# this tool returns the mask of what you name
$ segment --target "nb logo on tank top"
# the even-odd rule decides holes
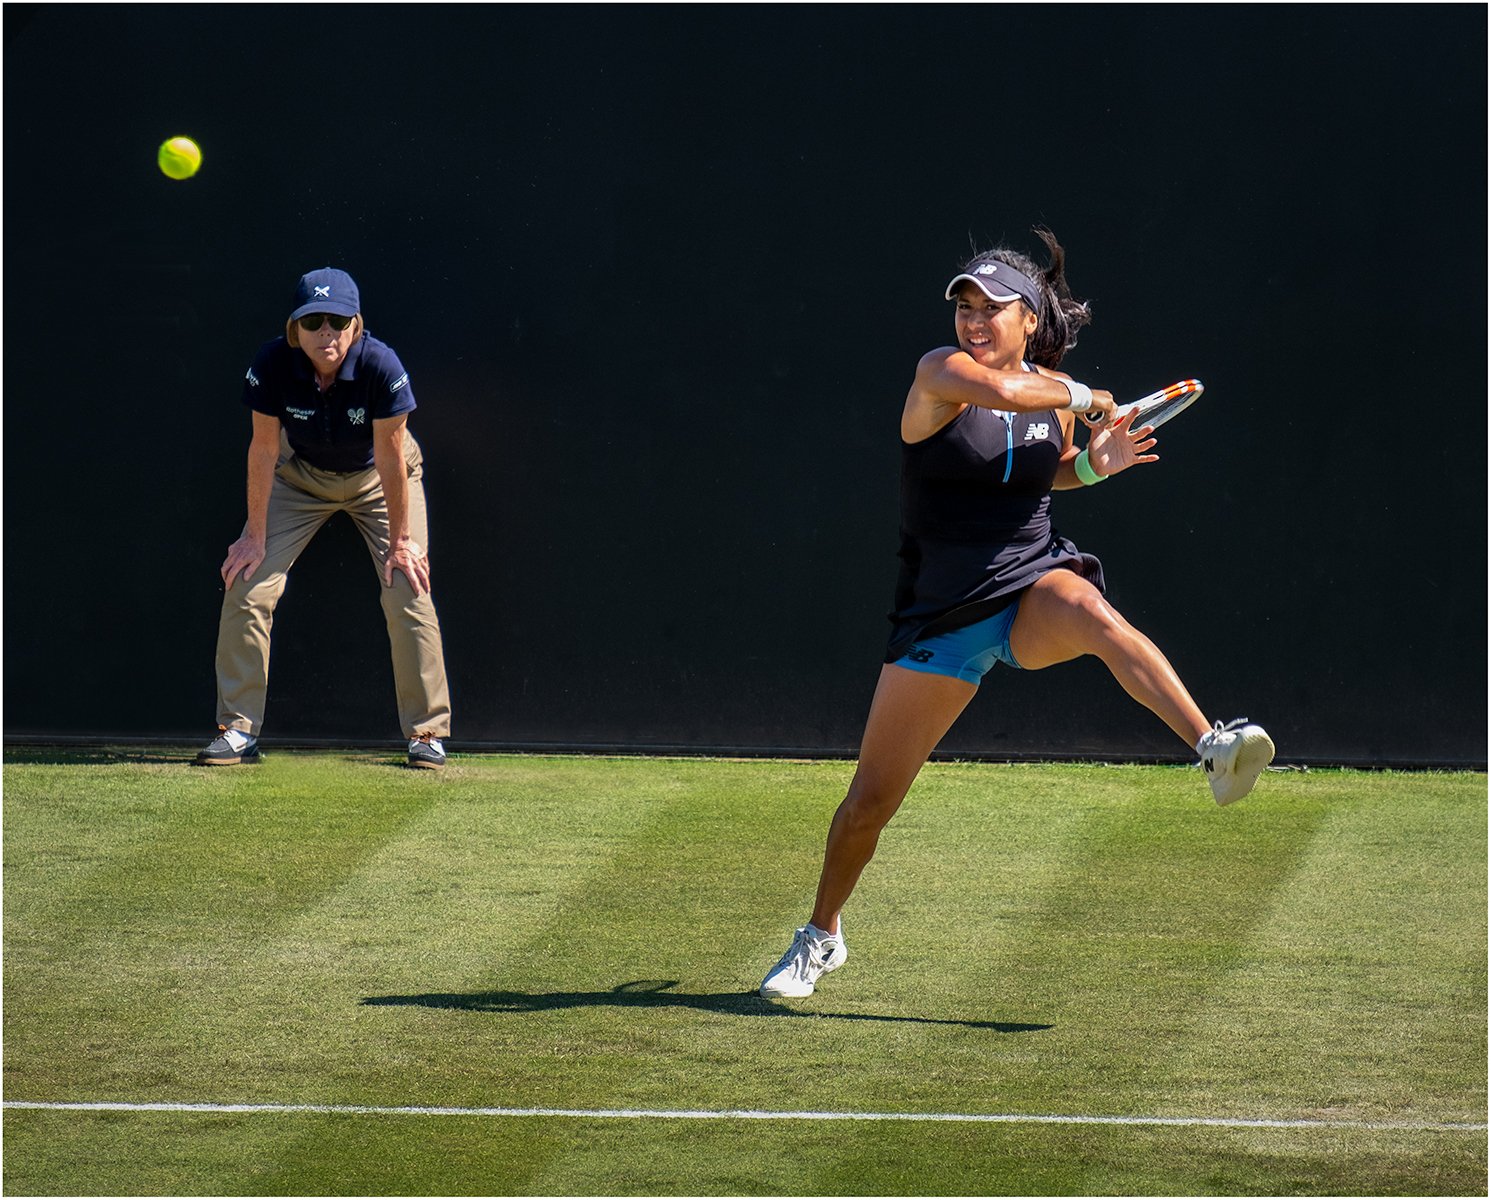
[[[1042,440],[1048,438],[1050,431],[1050,427],[1048,423],[1028,424],[1024,440],[1028,441],[1033,440]]]

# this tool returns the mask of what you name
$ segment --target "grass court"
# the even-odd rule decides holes
[[[808,913],[828,820],[852,774],[852,763],[455,755],[445,773],[405,771],[398,755],[274,752],[258,768],[192,769],[190,750],[13,748],[4,764],[4,1188],[9,1195],[260,1195],[1485,1194],[1487,1178],[1487,781],[1482,773],[1269,772],[1247,801],[1218,810],[1199,771],[1176,767],[932,764],[888,830],[845,918],[850,960],[806,1001],[761,1001],[753,991]]]

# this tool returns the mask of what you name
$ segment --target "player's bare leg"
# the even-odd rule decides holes
[[[898,809],[923,765],[976,693],[977,686],[957,678],[907,670],[890,664],[883,667],[866,725],[856,772],[845,797],[833,818],[811,923],[828,933],[838,932],[840,912],[875,850],[880,833]]]
[[[1010,649],[1023,669],[1039,669],[1089,654],[1101,659],[1128,694],[1156,714],[1190,748],[1212,728],[1171,665],[1151,640],[1129,623],[1088,580],[1069,570],[1054,570],[1042,577],[1023,594],[1010,634]]]
[[[896,812],[923,764],[976,692],[976,686],[959,679],[885,665],[881,673],[867,723],[855,776],[831,823],[814,911],[809,923],[797,931],[791,946],[761,984],[760,995],[769,998],[799,998],[811,995],[819,978],[844,963],[848,955],[840,931],[840,913],[876,848],[881,831]]]
[[[1090,653],[1101,659],[1130,696],[1159,716],[1200,758],[1217,804],[1227,805],[1249,794],[1260,774],[1274,758],[1275,744],[1263,728],[1243,720],[1213,726],[1208,722],[1166,658],[1151,641],[1122,617],[1089,582],[1069,570],[1056,570],[1045,575],[1024,594],[1011,630],[1010,645],[1014,658],[1026,669],[1037,669]]]

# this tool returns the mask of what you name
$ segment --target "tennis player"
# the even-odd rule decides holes
[[[369,550],[377,573],[391,649],[399,720],[408,743],[408,766],[439,769],[445,765],[443,739],[449,735],[450,710],[441,634],[431,594],[422,452],[405,427],[416,404],[408,375],[392,348],[365,332],[357,286],[347,272],[327,267],[301,277],[284,333],[261,347],[245,377],[241,401],[252,411],[252,438],[247,458],[247,522],[219,569],[225,588],[217,647],[218,735],[196,757],[201,766],[233,766],[259,761],[258,739],[266,707],[272,617],[293,563],[325,521],[338,511],[351,515]]]
[[[901,567],[889,646],[866,724],[856,774],[832,821],[813,913],[759,989],[765,997],[807,997],[821,976],[847,960],[840,915],[886,826],[931,753],[973,697],[983,676],[997,663],[1033,671],[1089,654],[1099,657],[1130,696],[1151,710],[1200,757],[1218,805],[1246,797],[1275,752],[1266,731],[1245,721],[1209,723],[1159,649],[1107,602],[1101,563],[1055,532],[1050,517],[1051,491],[1095,486],[1139,464],[1157,461],[1151,427],[1129,428],[1129,414],[1116,414],[1112,394],[1082,385],[1056,369],[1091,315],[1068,291],[1062,248],[1048,230],[1037,230],[1051,255],[1046,268],[1005,247],[976,255],[948,285],[945,298],[953,303],[956,345],[933,350],[920,360],[902,414]],[[1077,415],[1096,427],[1080,452],[1074,438]]]

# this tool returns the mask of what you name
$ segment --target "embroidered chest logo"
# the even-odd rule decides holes
[[[298,408],[286,405],[285,410],[286,413],[298,420],[310,420],[315,414],[315,410]]]
[[[1049,435],[1050,431],[1050,427],[1048,423],[1031,423],[1027,427],[1024,441],[1041,440],[1046,439]]]
[[[356,426],[364,425],[366,418],[366,410],[363,406],[358,408],[347,410],[347,415],[351,423]]]

